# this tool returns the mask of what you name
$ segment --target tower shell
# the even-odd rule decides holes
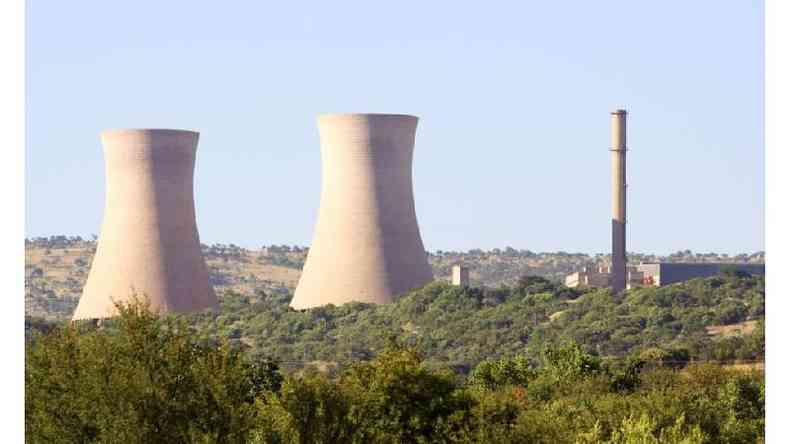
[[[217,299],[208,279],[208,272],[202,255],[196,223],[193,189],[193,180],[197,145],[199,136],[197,132],[162,129],[105,130],[101,135],[105,155],[106,185],[104,217],[96,251],[88,278],[73,319],[100,319],[116,315],[115,302],[127,302],[135,295],[147,298],[153,312],[190,312],[217,307]]]
[[[627,276],[626,269],[627,264],[626,251],[626,154],[627,150],[626,139],[626,120],[627,112],[623,110],[615,110],[611,115],[612,146],[611,150],[612,172],[612,260],[611,283],[612,289],[616,294],[626,289],[626,280]]]
[[[300,309],[329,304],[338,305],[353,301],[382,304],[392,302],[395,296],[425,284],[434,279],[419,232],[414,203],[412,181],[412,163],[416,129],[418,120],[416,116],[383,114],[327,114],[318,117],[322,163],[322,187],[319,212],[312,243],[291,306]]]

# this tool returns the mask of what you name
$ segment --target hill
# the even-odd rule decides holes
[[[694,280],[666,287],[628,290],[624,295],[615,296],[607,289],[579,291],[536,277],[522,278],[515,286],[492,289],[455,287],[443,282],[435,282],[407,294],[390,305],[349,304],[296,311],[287,306],[291,295],[258,293],[256,297],[239,294],[225,294],[220,314],[190,314],[190,321],[202,339],[212,341],[228,338],[255,354],[270,356],[297,367],[310,363],[341,366],[359,359],[369,359],[393,341],[415,346],[424,354],[427,364],[437,367],[448,366],[464,373],[482,360],[538,350],[545,344],[573,340],[592,353],[605,357],[622,357],[639,353],[657,354],[666,359],[715,361],[762,360],[764,353],[764,277],[723,276]],[[724,327],[744,325],[748,328]]]
[[[75,236],[58,236],[26,239],[25,294],[25,307],[27,316],[53,321],[69,319],[75,308],[88,273],[96,245],[95,241]],[[231,244],[203,245],[203,252],[209,269],[211,282],[221,299],[226,293],[248,295],[253,301],[258,290],[270,294],[290,295],[295,288],[308,251],[306,247],[280,245],[265,246],[259,249],[247,249]],[[526,275],[541,276],[553,281],[559,281],[582,265],[594,262],[602,263],[609,259],[606,255],[589,255],[578,253],[539,253],[508,247],[486,251],[474,249],[467,252],[439,251],[427,253],[437,280],[449,280],[451,266],[457,263],[464,263],[471,267],[471,279],[474,286],[491,287],[515,284],[519,277]],[[764,263],[764,253],[744,254],[732,257],[711,253],[696,253],[686,250],[665,257],[633,253],[629,254],[630,261],[707,262],[725,262]]]

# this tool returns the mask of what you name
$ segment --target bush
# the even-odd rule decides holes
[[[279,393],[271,393],[258,406],[259,415],[258,426],[252,435],[254,442],[267,442],[278,441],[274,437],[280,437],[283,443],[335,443],[350,442],[354,434],[355,428],[348,418],[352,403],[350,398],[335,384],[320,375],[313,373],[299,379],[287,377]]]
[[[515,385],[526,387],[529,381],[533,379],[536,375],[536,371],[525,355],[518,355],[512,358],[505,358],[498,360],[487,360],[480,363],[472,372],[469,379],[469,384],[474,387],[491,390],[510,385]]]
[[[91,330],[72,323],[35,339],[26,348],[25,395],[26,434],[29,442],[206,442],[244,442],[255,417],[254,399],[258,392],[277,388],[277,365],[256,366],[225,344],[218,347],[204,347],[193,341],[187,325],[172,318],[159,318],[149,312],[144,304],[137,302],[119,308],[120,315],[105,328]]]
[[[583,379],[596,374],[602,370],[601,360],[583,351],[580,345],[573,341],[567,341],[557,346],[545,345],[541,354],[546,371],[550,373],[559,382],[572,383],[579,379]]]
[[[355,401],[349,415],[350,420],[358,429],[357,433],[362,442],[431,442],[436,436],[434,426],[438,420],[451,416],[455,411],[468,409],[472,402],[464,393],[456,391],[455,376],[446,371],[432,371],[423,365],[420,355],[412,348],[395,348],[384,352],[371,362],[356,364],[338,380],[341,386]]]
[[[602,439],[601,431],[597,424],[590,432],[580,436],[579,443],[624,444],[701,444],[706,442],[706,437],[698,426],[688,427],[685,423],[685,417],[680,415],[673,426],[658,430],[656,421],[646,414],[642,414],[638,419],[632,416],[624,418],[619,428],[613,432],[610,439]]]
[[[639,355],[639,359],[644,361],[647,366],[656,366],[679,369],[684,367],[689,363],[691,356],[689,350],[684,348],[660,348],[654,347],[643,350]]]

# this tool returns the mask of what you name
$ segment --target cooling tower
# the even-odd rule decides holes
[[[412,188],[412,163],[417,117],[405,115],[367,114],[331,114],[318,117],[321,146],[322,168],[322,188],[319,213],[313,240],[291,306],[300,309],[329,304],[338,305],[353,301],[382,304],[392,302],[397,295],[425,284],[433,279],[418,227]]]
[[[196,224],[193,191],[193,175],[199,134],[195,132],[159,129],[143,130],[110,130],[102,132],[106,170],[106,188],[104,218],[96,252],[83,293],[73,319],[91,319],[111,317],[116,313],[113,301],[126,302],[134,293],[147,296],[154,312],[188,312],[217,307],[216,297],[209,283],[207,270],[201,251]]]
[[[612,261],[611,282],[612,290],[617,294],[626,288],[626,189],[626,120],[627,112],[622,109],[611,113],[612,146],[611,150],[612,168]]]

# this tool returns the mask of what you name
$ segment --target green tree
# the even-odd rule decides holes
[[[26,348],[25,396],[25,414],[27,441],[34,443],[80,442],[168,443],[179,442],[203,442],[222,443],[245,442],[255,416],[254,399],[262,391],[275,389],[280,382],[277,367],[268,362],[258,365],[250,362],[226,343],[216,347],[202,346],[193,341],[188,325],[171,317],[160,318],[149,312],[146,305],[138,301],[126,306],[118,306],[119,316],[99,330],[70,324],[33,339]]]
[[[455,376],[446,371],[432,371],[423,365],[421,355],[414,348],[392,348],[383,352],[373,361],[353,365],[349,371],[341,377],[339,384],[354,400],[348,417],[357,429],[358,442],[379,442],[402,443],[430,442],[437,437],[434,426],[440,419],[449,417],[457,410],[468,409],[471,405],[471,398],[456,390]]]
[[[502,387],[512,385],[516,385],[526,387],[530,380],[534,379],[537,373],[532,364],[525,355],[518,355],[511,358],[504,358],[497,360],[486,360],[477,365],[470,375],[469,382],[471,386],[483,389],[492,390]]]

